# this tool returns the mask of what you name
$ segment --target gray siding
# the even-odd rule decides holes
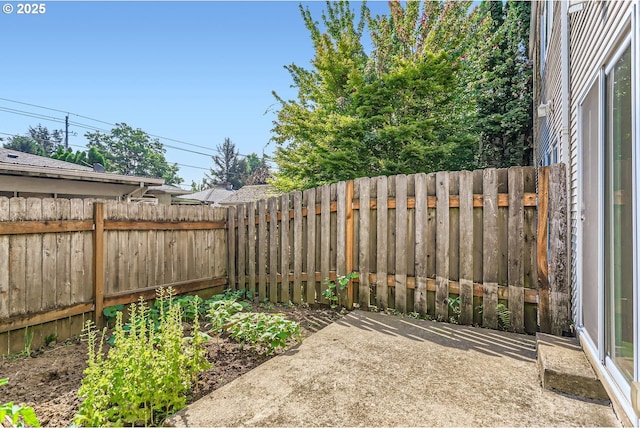
[[[568,162],[570,175],[569,188],[570,194],[571,268],[570,275],[572,290],[577,290],[578,284],[577,260],[578,248],[578,223],[580,216],[580,212],[578,192],[578,144],[578,103],[590,86],[611,53],[615,44],[619,41],[620,31],[624,25],[624,20],[632,8],[632,1],[601,1],[599,2],[585,2],[583,10],[570,14],[570,68],[571,72],[570,133],[570,150]],[[577,305],[574,304],[574,319],[577,319]]]

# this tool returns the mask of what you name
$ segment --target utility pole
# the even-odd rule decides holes
[[[65,149],[68,149],[68,145],[69,127],[69,118],[68,113],[65,118]]]

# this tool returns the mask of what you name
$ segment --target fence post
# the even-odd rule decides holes
[[[353,207],[354,185],[354,181],[349,179],[346,183],[345,201],[346,203],[346,227],[345,248],[346,274],[350,274],[353,270],[354,231],[354,218]],[[347,302],[346,307],[350,310],[353,306],[354,297],[353,286],[353,282],[350,278],[348,285],[347,294]]]
[[[537,224],[537,268],[538,290],[539,301],[538,302],[538,308],[540,331],[544,333],[551,333],[550,297],[548,270],[548,259],[547,255],[548,247],[548,218],[549,214],[548,210],[549,188],[549,167],[541,167],[538,172],[538,204],[537,209],[538,213]]]
[[[227,209],[228,241],[227,239],[228,263],[228,267],[227,271],[228,279],[229,288],[236,291],[236,250],[235,252],[236,244],[236,228],[235,224],[236,214],[236,210],[235,206],[229,206]]]
[[[565,331],[569,331],[570,306],[571,298],[568,277],[568,258],[567,237],[568,233],[566,175],[565,164],[559,163],[550,167],[549,176],[549,212],[553,213],[549,222],[549,247],[551,256],[548,263],[550,298],[550,314],[551,334],[560,335]]]
[[[94,264],[93,268],[94,274],[94,307],[95,313],[94,317],[96,325],[100,328],[103,324],[104,289],[104,204],[101,202],[95,202],[94,207],[94,256],[93,260]]]

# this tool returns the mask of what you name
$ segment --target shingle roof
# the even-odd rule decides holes
[[[4,148],[0,148],[0,162],[10,164],[34,166],[71,170],[89,171],[93,171],[93,168],[85,166],[40,156],[8,149]]]
[[[268,184],[263,185],[245,185],[227,198],[219,203],[226,205],[254,202],[261,199],[266,199],[280,194],[275,187]]]
[[[190,194],[192,191],[182,189],[178,187],[171,185],[164,184],[160,186],[149,186],[147,193],[169,194],[174,195],[181,195]]]
[[[213,204],[217,204],[234,194],[236,192],[233,190],[227,190],[224,186],[207,189],[199,192],[190,194],[178,196],[178,198],[189,199],[194,200],[198,200],[202,202]]]

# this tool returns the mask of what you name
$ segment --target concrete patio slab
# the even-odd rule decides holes
[[[610,405],[574,398],[541,388],[535,356],[535,337],[360,311],[355,311],[309,337],[297,347],[268,361],[250,372],[187,407],[165,422],[172,426],[621,426]]]

